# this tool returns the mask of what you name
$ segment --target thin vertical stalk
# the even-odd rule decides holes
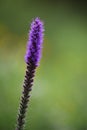
[[[23,94],[22,94],[20,106],[19,111],[17,123],[16,130],[23,130],[25,122],[25,118],[27,109],[30,96],[30,92],[32,89],[33,81],[34,79],[32,78],[34,78],[36,66],[32,63],[28,63],[30,64],[27,64],[27,68],[24,81],[23,88]]]

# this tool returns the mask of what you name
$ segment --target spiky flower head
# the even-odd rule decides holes
[[[26,114],[29,100],[30,96],[30,93],[32,89],[32,87],[34,80],[35,72],[36,68],[39,64],[39,63],[41,56],[42,45],[43,39],[43,24],[39,18],[37,18],[34,20],[33,21],[31,25],[31,29],[29,34],[29,38],[27,46],[27,49],[25,57],[25,61],[27,64],[25,77],[23,87],[23,91],[20,103],[20,105],[17,121],[16,130],[23,130],[24,127]]]
[[[43,26],[43,22],[38,18],[36,18],[36,20],[35,18],[31,24],[31,29],[29,33],[29,39],[27,45],[27,49],[25,57],[25,61],[28,65],[29,61],[33,61],[31,62],[36,66],[40,65],[39,64],[39,63],[41,56],[42,45],[43,39],[43,30],[44,32]]]

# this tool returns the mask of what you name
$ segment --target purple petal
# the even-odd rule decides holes
[[[38,66],[41,56],[42,45],[43,41],[43,33],[44,29],[43,26],[43,22],[38,18],[36,18],[31,24],[31,29],[29,35],[29,39],[27,45],[27,49],[25,57],[25,62],[28,63],[30,62],[30,59],[33,63],[34,64],[37,66]]]

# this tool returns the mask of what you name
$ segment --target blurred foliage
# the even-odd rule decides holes
[[[13,1],[9,0],[1,0],[0,3],[0,130],[11,130],[15,129],[16,118],[21,94],[24,75],[25,73],[26,65],[24,62],[24,58],[28,36],[27,36],[31,20],[37,16],[38,16],[44,21],[45,25],[45,35],[42,59],[40,65],[37,69],[33,90],[31,94],[31,99],[27,116],[26,126],[26,130],[30,129],[33,130],[87,130],[87,101],[86,103],[87,96],[87,24],[87,20],[85,14],[79,10],[71,4],[67,2],[62,3],[57,1],[52,2],[48,1],[18,0]]]

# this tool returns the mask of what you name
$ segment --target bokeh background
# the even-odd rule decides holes
[[[40,17],[44,21],[45,27],[45,35],[43,49],[43,55],[40,64],[39,68],[37,70],[31,98],[27,115],[26,130],[87,130],[87,14],[86,3],[82,2],[72,1],[62,1],[56,0],[52,1],[48,0],[0,0],[0,130],[14,130],[15,128],[16,121],[18,110],[22,89],[23,80],[24,78],[26,65],[24,61],[24,57],[26,49],[26,46],[30,24],[33,18]]]

